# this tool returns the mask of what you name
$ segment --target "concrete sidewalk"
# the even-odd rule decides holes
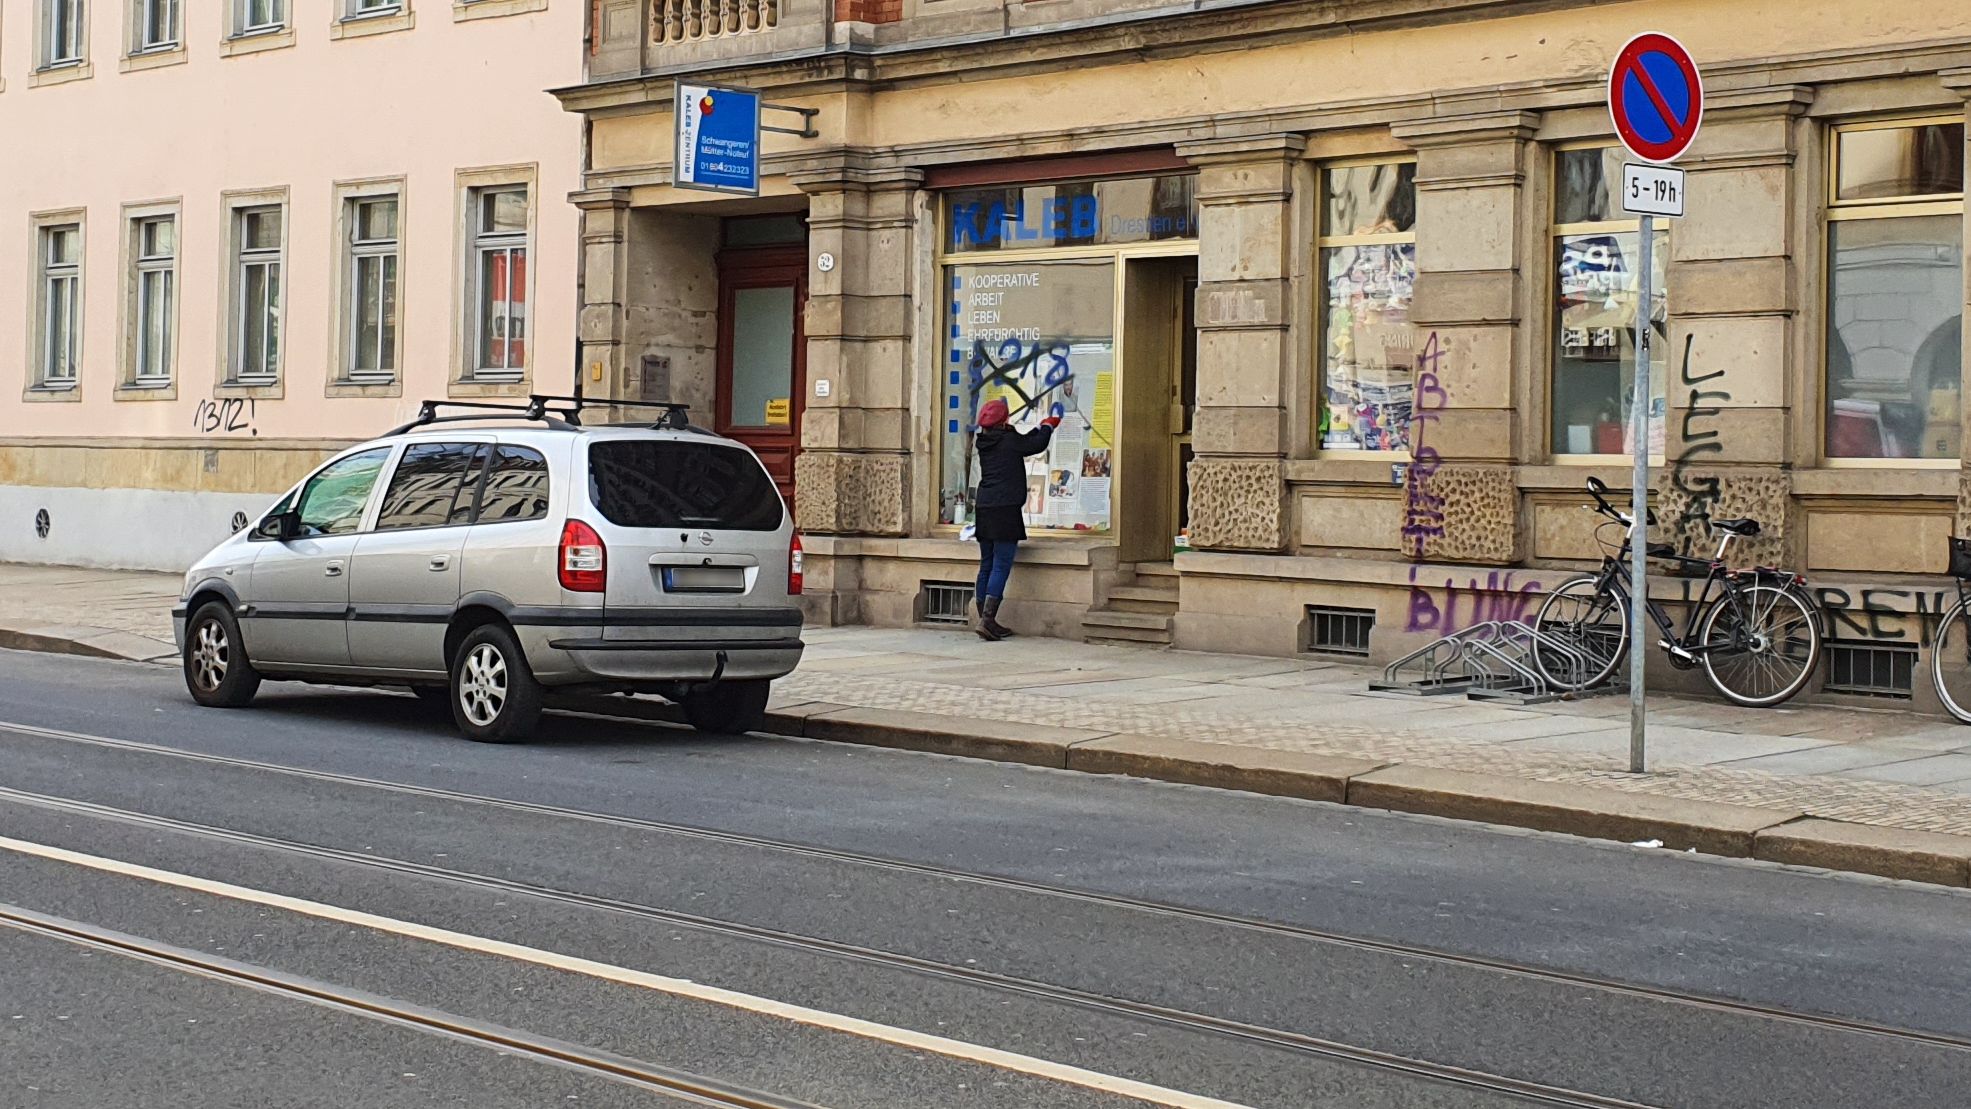
[[[1607,697],[1529,707],[1368,693],[1372,668],[1347,663],[1103,647],[1038,638],[990,644],[960,630],[808,629],[809,652],[797,673],[777,684],[769,730],[783,734],[920,749],[1099,772],[1122,773],[1489,821],[1963,885],[1971,882],[1971,728],[1904,712],[1818,707],[1743,710],[1716,700],[1652,697],[1651,774],[1626,774],[1627,699]],[[171,575],[0,565],[0,645],[145,660],[173,658],[168,610],[181,582]],[[582,707],[665,718],[669,706],[641,699],[592,698]]]

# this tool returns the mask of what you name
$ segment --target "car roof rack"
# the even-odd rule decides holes
[[[525,405],[451,400],[426,400],[421,403],[417,418],[386,433],[390,436],[400,435],[424,426],[443,423],[513,419],[516,413],[523,420],[541,422],[551,429],[573,431],[583,426],[581,416],[584,408],[602,406],[660,408],[666,411],[660,420],[646,424],[628,425],[677,430],[694,430],[688,422],[688,405],[670,402],[589,398],[578,395],[569,396],[532,394]],[[461,410],[454,415],[440,414],[443,409]]]

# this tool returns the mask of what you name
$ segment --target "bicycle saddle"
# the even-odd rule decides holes
[[[1724,532],[1743,537],[1757,536],[1761,529],[1759,521],[1748,518],[1710,519],[1710,526],[1715,531]]]

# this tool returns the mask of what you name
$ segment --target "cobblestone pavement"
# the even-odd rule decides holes
[[[1651,774],[1627,774],[1627,699],[1604,697],[1569,703],[1525,707],[1367,693],[1372,668],[1344,664],[1096,647],[1047,639],[988,644],[957,633],[846,628],[809,630],[810,654],[799,672],[776,687],[778,698],[1114,731],[1312,753],[1354,756],[1709,801],[1801,810],[1832,819],[1971,835],[1971,728],[1908,713],[1819,707],[1749,710],[1693,698],[1652,696]]]
[[[1805,811],[1833,819],[1971,835],[1971,728],[1906,712],[1809,707],[1751,710],[1699,698],[1652,696],[1650,775],[1626,774],[1627,702],[1618,696],[1528,707],[1366,692],[1372,668],[1344,663],[1105,647],[1031,637],[990,645],[963,631],[832,628],[807,630],[810,649],[799,671],[775,687],[778,702],[815,701],[1378,759],[1663,795]],[[181,583],[175,575],[0,564],[0,625],[104,628],[170,641],[169,606]]]
[[[109,629],[167,642],[173,638],[169,607],[181,588],[182,576],[138,571],[122,571],[0,563],[0,626],[71,626]]]

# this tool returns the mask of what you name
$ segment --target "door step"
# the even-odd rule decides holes
[[[1160,613],[1106,610],[1092,610],[1084,614],[1082,621],[1085,640],[1092,643],[1126,644],[1168,646],[1172,643],[1174,616],[1168,613]]]
[[[1167,586],[1139,584],[1116,586],[1109,590],[1107,610],[1172,615],[1178,610],[1179,593],[1175,585]]]

